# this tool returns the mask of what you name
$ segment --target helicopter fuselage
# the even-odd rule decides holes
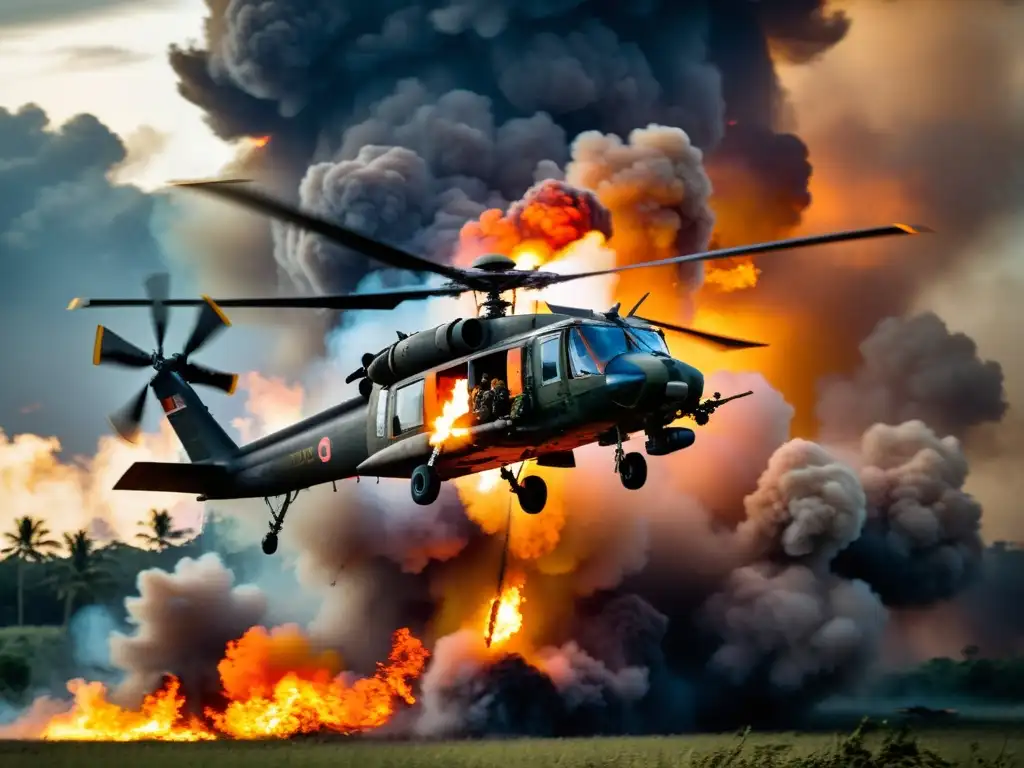
[[[417,466],[430,462],[442,480],[447,480],[531,459],[572,467],[570,451],[593,442],[612,444],[642,430],[649,435],[648,453],[668,453],[693,442],[676,429],[672,443],[665,440],[665,428],[678,418],[696,413],[703,393],[704,380],[699,370],[671,357],[659,331],[640,323],[621,324],[547,314],[485,319],[487,338],[501,340],[412,374],[388,385],[374,384],[368,395],[354,398],[239,448],[233,456],[196,462],[182,467],[210,466],[209,481],[191,489],[160,488],[196,492],[209,499],[266,497],[357,476],[407,478]],[[485,375],[505,381],[511,401],[522,398],[517,414],[503,414],[480,424],[465,412],[453,434],[440,443],[435,439],[435,424],[455,395],[457,382],[463,380],[465,393]],[[463,321],[457,321],[404,338],[376,358],[407,361],[395,348],[442,351],[441,342],[429,344]],[[175,375],[158,375],[152,383],[162,403],[181,391],[183,407],[206,410],[197,395]],[[167,415],[184,440],[188,436],[182,410]],[[468,400],[460,411],[472,409]]]

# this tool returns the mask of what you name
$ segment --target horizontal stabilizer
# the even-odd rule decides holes
[[[204,465],[184,463],[149,462],[135,462],[125,473],[114,486],[114,490],[149,491],[206,495],[215,495],[222,490],[228,479],[228,474],[224,467],[216,465]]]

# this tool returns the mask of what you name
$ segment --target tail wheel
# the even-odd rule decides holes
[[[441,481],[436,471],[433,467],[424,464],[416,467],[411,476],[410,486],[412,497],[415,503],[425,506],[433,503],[438,497],[440,491]]]
[[[278,546],[278,536],[273,533],[268,533],[262,540],[261,544],[263,553],[268,556],[276,553]]]
[[[643,487],[647,478],[647,464],[643,455],[637,452],[633,452],[625,455],[619,465],[619,469],[620,479],[624,487],[629,490],[637,490]]]
[[[518,497],[520,505],[525,513],[533,515],[540,513],[546,505],[548,490],[545,482],[540,476],[528,476],[519,483]]]

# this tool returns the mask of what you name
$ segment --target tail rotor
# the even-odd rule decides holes
[[[238,378],[237,374],[224,372],[190,362],[188,358],[207,344],[230,323],[223,311],[208,297],[204,296],[204,300],[192,331],[182,351],[169,357],[164,357],[164,344],[169,318],[168,300],[170,283],[168,274],[156,274],[147,279],[144,284],[145,291],[151,302],[151,319],[158,348],[154,352],[148,353],[102,325],[97,327],[93,359],[93,365],[112,365],[138,369],[152,367],[158,374],[176,374],[188,383],[217,389],[229,395],[234,393]],[[109,420],[115,432],[124,440],[134,443],[137,439],[145,412],[148,392],[152,379],[123,406],[110,414]]]

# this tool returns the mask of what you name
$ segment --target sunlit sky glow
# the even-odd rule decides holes
[[[15,27],[0,27],[0,106],[13,110],[27,103],[37,103],[47,111],[55,124],[84,111],[95,115],[124,138],[146,125],[167,136],[165,148],[150,162],[124,179],[151,189],[173,178],[214,176],[233,153],[231,147],[215,137],[203,121],[200,110],[177,95],[175,76],[167,61],[168,45],[199,39],[205,11],[204,0],[138,0],[120,5],[111,2],[101,11]],[[44,0],[32,0],[45,7]],[[6,12],[0,12],[1,23]]]

